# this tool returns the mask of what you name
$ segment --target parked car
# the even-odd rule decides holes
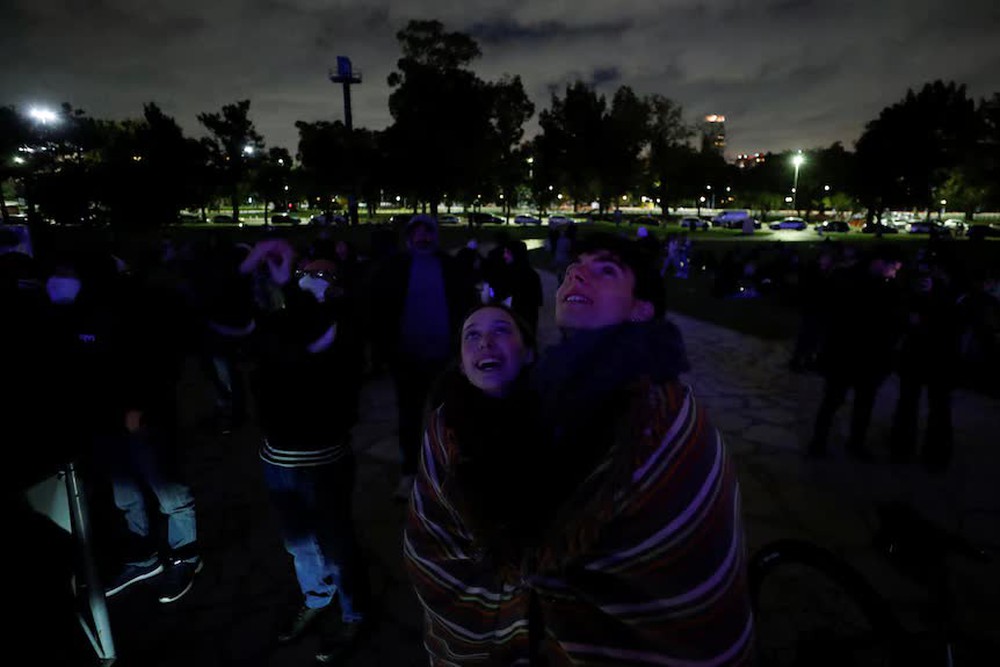
[[[679,225],[681,228],[695,230],[707,230],[710,226],[709,221],[695,216],[688,216],[680,218]]]
[[[968,230],[968,225],[963,220],[957,219],[948,219],[943,221],[942,225],[954,234],[959,235],[966,233]]]
[[[747,210],[729,210],[716,215],[712,220],[712,225],[716,227],[720,227],[728,229],[742,229],[746,220],[753,220],[754,229],[760,229],[761,223],[753,218]]]
[[[883,234],[898,234],[899,230],[894,226],[873,222],[865,225],[861,230],[862,233],[869,234],[873,234],[879,232]]]
[[[234,218],[230,215],[219,214],[212,217],[212,223],[217,224],[234,224],[235,222]]]
[[[179,212],[177,223],[197,223],[201,221],[201,216],[197,214],[189,212]]]
[[[504,219],[488,213],[478,212],[474,212],[467,214],[471,225],[492,224],[504,224]]]
[[[775,230],[791,229],[801,231],[807,229],[807,223],[804,219],[797,217],[787,217],[782,220],[769,224],[770,229]]]
[[[520,225],[541,225],[541,219],[528,215],[519,215],[514,218],[514,223]]]
[[[933,220],[931,221],[911,222],[908,227],[908,233],[915,234],[921,233],[926,234],[942,234],[946,235],[950,234],[943,224]]]
[[[271,224],[286,224],[297,225],[301,222],[300,218],[292,216],[286,213],[272,215],[270,219]]]
[[[390,216],[388,220],[388,224],[392,226],[401,228],[405,227],[413,216],[413,214],[395,214]]]
[[[309,224],[314,225],[324,226],[332,224],[347,224],[347,218],[338,214],[319,214],[311,217]],[[296,222],[291,224],[298,224],[297,220]],[[272,217],[272,222],[274,221]]]
[[[460,224],[460,219],[454,215],[447,214],[438,217],[438,224]]]
[[[846,233],[850,232],[850,225],[845,221],[835,220],[832,220],[816,225],[815,229],[819,234],[828,233]]]
[[[574,220],[568,217],[560,215],[553,215],[548,218],[548,224],[550,227],[555,226],[562,226],[572,224],[576,224]]]
[[[639,216],[627,219],[629,224],[646,226],[647,227],[659,227],[661,224],[661,220],[654,216],[650,216]]]
[[[1000,228],[992,224],[988,225],[982,224],[974,224],[969,229],[966,235],[971,240],[981,240],[987,238],[1000,238]]]

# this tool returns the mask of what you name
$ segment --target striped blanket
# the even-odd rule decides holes
[[[745,549],[738,484],[718,431],[710,424],[690,388],[676,382],[636,388],[633,414],[642,418],[628,427],[633,436],[615,444],[559,513],[541,546],[513,568],[490,563],[448,495],[450,468],[459,451],[446,425],[446,405],[431,414],[424,440],[421,467],[412,498],[404,539],[405,562],[425,613],[425,643],[432,665],[631,665],[698,666],[745,665],[752,662],[753,625],[745,572]],[[545,628],[534,663],[529,663],[528,624]],[[529,620],[532,597],[539,613]]]

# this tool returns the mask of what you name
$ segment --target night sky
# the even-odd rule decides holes
[[[482,78],[493,79],[505,73],[520,74],[538,109],[548,107],[551,92],[580,77],[605,93],[627,83],[640,93],[661,93],[682,104],[688,121],[712,112],[727,116],[728,153],[808,148],[840,140],[851,146],[865,123],[912,88],[939,77],[965,83],[975,98],[1000,91],[1000,3],[996,0],[519,0],[1,0],[0,104],[71,103],[100,118],[139,117],[144,102],[154,100],[193,134],[202,134],[195,115],[243,98],[252,99],[251,115],[268,143],[296,150],[295,120],[342,119],[341,89],[326,80],[337,55],[349,55],[365,79],[354,91],[355,125],[379,129],[389,124],[387,76],[401,55],[394,34],[411,18],[438,18],[448,29],[469,32],[479,41],[484,55],[474,66]],[[535,131],[537,114],[527,129]]]

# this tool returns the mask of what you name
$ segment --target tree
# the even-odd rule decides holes
[[[268,224],[268,204],[273,203],[277,209],[281,203],[283,211],[287,209],[288,194],[292,175],[293,161],[287,149],[279,147],[271,147],[261,159],[253,177],[254,190],[264,204],[264,222]]]
[[[27,143],[29,135],[29,127],[24,117],[12,106],[0,107],[0,218],[5,222],[9,220],[9,214],[3,192],[3,186],[8,180],[23,175],[28,168],[25,156],[20,149]]]
[[[220,112],[198,114],[198,120],[213,135],[207,146],[211,149],[212,160],[221,177],[223,187],[231,200],[233,220],[239,220],[239,206],[240,188],[247,180],[249,168],[248,159],[258,151],[263,149],[263,140],[249,118],[250,100],[243,100],[232,104],[223,106]]]
[[[975,103],[967,96],[965,86],[950,82],[936,81],[925,85],[917,92],[909,89],[903,100],[884,109],[876,119],[868,123],[857,143],[858,171],[860,176],[859,191],[863,203],[869,210],[870,218],[889,207],[933,209],[937,191],[946,181],[951,170],[962,162],[975,146],[978,130]]]
[[[650,106],[648,101],[640,98],[628,86],[622,86],[616,91],[608,111],[603,120],[603,130],[598,137],[599,158],[596,168],[600,185],[599,205],[601,213],[606,211],[610,202],[617,202],[620,196],[634,189],[641,181],[642,167],[640,156],[649,143],[651,134]]]
[[[509,219],[511,207],[517,203],[518,195],[518,185],[526,181],[525,172],[527,153],[520,146],[524,133],[523,126],[534,113],[534,104],[529,100],[519,76],[504,78],[490,85],[494,147],[491,152],[497,155],[497,166],[495,173],[500,188],[505,216]]]
[[[483,176],[494,163],[490,150],[493,131],[490,87],[467,68],[481,53],[472,37],[459,32],[446,32],[439,21],[412,21],[396,35],[404,54],[387,80],[392,90],[388,104],[395,123],[385,132],[395,186],[417,200],[428,202],[434,216],[445,193],[471,193],[483,180]]]
[[[574,204],[574,208],[578,208],[581,202],[591,202],[600,192],[600,155],[596,145],[603,132],[607,101],[581,80],[566,87],[565,96],[561,99],[553,94],[550,108],[541,112],[539,121],[544,139],[538,144],[542,170],[536,163],[536,171],[558,178],[549,186],[565,188]]]
[[[201,187],[199,181],[203,176],[204,154],[198,141],[184,136],[183,131],[174,119],[167,115],[154,102],[144,105],[143,119],[102,124],[102,155],[96,193],[101,202],[109,210],[113,224],[163,225],[176,221],[180,210],[185,207],[200,205],[198,194]]]

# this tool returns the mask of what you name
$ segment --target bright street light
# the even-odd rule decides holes
[[[44,125],[58,122],[59,118],[58,114],[51,109],[44,107],[31,107],[28,112],[29,117],[33,120]]]
[[[13,161],[17,164],[24,164],[25,162],[24,158],[23,158],[19,156],[14,156]]]
[[[526,160],[527,164],[531,165],[534,161],[534,158],[532,157],[528,157]]]
[[[792,163],[795,169],[794,175],[793,194],[792,200],[793,208],[797,210],[797,196],[795,196],[800,166],[805,162],[805,157],[800,150],[792,159]]]
[[[829,185],[825,185],[824,187],[824,191],[829,192],[830,190],[831,189]]]
[[[943,206],[947,205],[947,201],[946,199],[942,199],[940,202],[941,205]]]
[[[253,146],[248,144],[248,145],[244,146],[243,150],[243,154],[248,155],[253,155],[254,153],[254,148]]]

